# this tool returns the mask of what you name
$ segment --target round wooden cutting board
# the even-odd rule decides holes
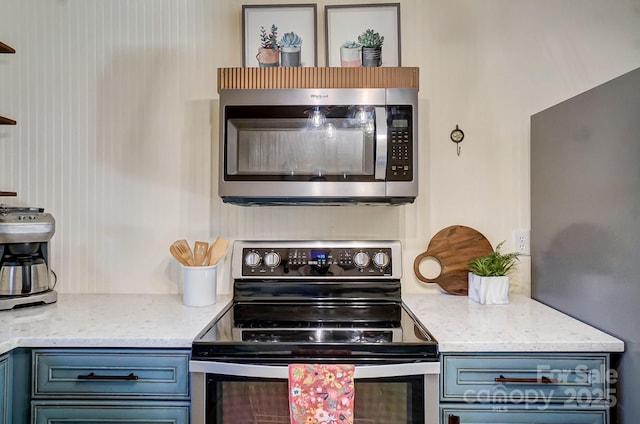
[[[473,258],[490,254],[493,250],[490,242],[481,233],[470,227],[456,225],[447,227],[436,233],[429,243],[427,250],[416,257],[414,263],[414,272],[419,280],[428,283],[436,283],[446,292],[457,295],[468,295],[468,261]],[[419,269],[420,263],[429,256],[438,261],[441,267],[441,272],[437,277],[430,279],[423,276]]]

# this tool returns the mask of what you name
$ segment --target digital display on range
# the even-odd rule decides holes
[[[310,259],[313,260],[326,260],[328,255],[326,250],[313,249],[311,250],[310,251]]]

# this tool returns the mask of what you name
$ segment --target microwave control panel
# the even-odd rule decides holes
[[[388,145],[387,154],[387,181],[413,181],[413,141],[411,111],[411,106],[387,106],[387,141]]]

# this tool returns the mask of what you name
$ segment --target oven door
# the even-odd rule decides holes
[[[192,424],[216,424],[249,423],[259,424],[290,423],[288,399],[288,366],[252,365],[210,361],[190,361],[190,369],[192,380]],[[354,415],[356,424],[396,424],[400,423],[423,424],[438,424],[438,375],[440,371],[440,363],[428,362],[367,366],[355,366],[355,388]]]

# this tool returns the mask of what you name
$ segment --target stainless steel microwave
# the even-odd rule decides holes
[[[243,205],[315,204],[401,204],[413,202],[418,192],[418,166],[417,89],[409,88],[299,88],[293,89],[220,89],[220,156],[219,195],[224,202]]]

